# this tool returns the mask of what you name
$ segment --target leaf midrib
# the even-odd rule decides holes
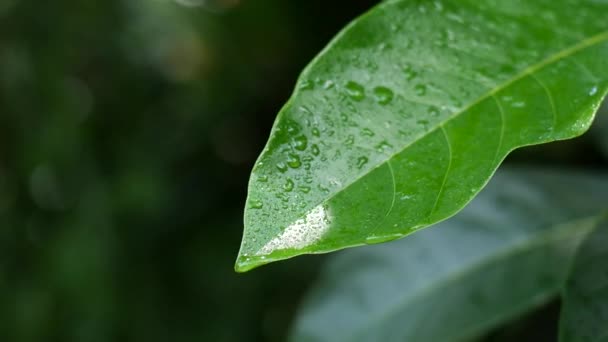
[[[379,163],[367,172],[355,178],[337,191],[331,194],[326,198],[312,206],[312,208],[327,202],[372,172],[400,154],[415,143],[439,129],[482,102],[490,98],[520,80],[532,75],[545,67],[570,56],[578,52],[606,41],[608,41],[608,31],[603,31],[570,46],[554,54],[549,56],[541,61],[526,68],[503,83],[490,90],[445,120],[436,125],[424,133],[414,138],[411,142],[404,146],[398,151],[388,156],[387,159]],[[296,218],[301,219],[306,213]],[[321,53],[318,58],[325,54]]]

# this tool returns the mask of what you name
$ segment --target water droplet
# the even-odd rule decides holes
[[[299,89],[304,90],[310,90],[314,89],[314,82],[310,80],[305,80],[300,83]]]
[[[375,146],[378,152],[383,152],[388,149],[391,149],[393,146],[385,140]]]
[[[380,86],[375,88],[374,88],[373,92],[377,102],[382,105],[385,105],[391,102],[393,98],[394,95],[391,89],[384,87]]]
[[[268,176],[264,175],[260,176],[258,178],[259,183],[260,182],[267,182],[268,180]]]
[[[277,169],[281,172],[286,172],[288,169],[285,163],[281,162],[280,162],[276,164]]]
[[[294,183],[291,179],[287,179],[286,183],[283,185],[283,189],[288,192],[290,192],[292,191],[294,187]]]
[[[320,132],[318,128],[316,128],[316,127],[312,129],[312,132],[313,136],[319,137],[320,136]]]
[[[429,121],[424,119],[419,119],[421,120],[417,120],[417,124],[424,126],[425,128],[429,125]]]
[[[429,106],[428,112],[431,116],[436,117],[440,114],[438,107],[432,106],[430,108]]]
[[[334,82],[330,80],[328,80],[324,82],[323,87],[326,90],[330,89],[334,87]]]
[[[299,156],[294,154],[289,154],[288,156],[287,165],[292,168],[298,168],[301,166],[301,162]]]
[[[422,84],[417,84],[414,89],[417,96],[423,96],[427,93],[426,92],[427,87],[426,86]]]
[[[345,113],[340,113],[341,120],[344,122],[347,122],[348,120],[348,115]]]
[[[417,76],[417,72],[414,70],[413,70],[412,66],[408,64],[403,69],[403,70],[405,74],[406,80],[408,80],[408,81],[413,79]]]
[[[526,106],[526,103],[522,101],[517,101],[519,102],[513,102],[511,106],[515,108],[522,108]]]
[[[595,86],[590,90],[589,95],[590,96],[595,96],[593,95],[597,94],[598,90],[598,88],[599,87]]]
[[[434,4],[435,8],[438,12],[442,12],[444,8],[442,3],[439,1],[435,1]]]
[[[300,192],[304,193],[305,194],[309,193],[311,189],[309,186],[299,186],[298,188]]]
[[[315,143],[313,146],[312,144],[311,151],[314,156],[318,156],[320,152],[319,148]]]
[[[365,97],[365,91],[363,86],[353,81],[350,81],[346,83],[345,88],[347,95],[356,101],[360,101],[364,99]]]
[[[362,128],[362,135],[371,137],[375,135],[375,134],[372,130],[368,128],[364,128],[363,130]]]
[[[366,157],[359,157],[357,160],[357,167],[360,169],[366,164],[368,163],[368,158]]]
[[[295,149],[300,151],[304,151],[307,147],[308,141],[307,137],[303,135],[302,135],[294,138],[294,144],[293,144]]]
[[[249,208],[254,209],[262,209],[263,207],[263,203],[261,200],[257,199],[251,199],[249,202]]]
[[[354,136],[353,135],[349,135],[347,138],[346,142],[345,140],[345,145],[350,146],[354,144],[355,140]]]

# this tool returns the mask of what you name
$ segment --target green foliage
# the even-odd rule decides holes
[[[572,270],[565,287],[563,294],[563,306],[560,327],[560,342],[603,342],[608,341],[608,222],[604,219],[603,223],[596,228],[582,244],[572,266]]]
[[[305,303],[294,327],[293,341],[461,341],[478,337],[515,316],[544,302],[559,292],[568,270],[568,266],[579,243],[597,222],[608,200],[608,177],[604,174],[592,176],[578,172],[558,172],[540,169],[499,171],[492,181],[469,206],[452,219],[400,241],[346,252],[330,261]],[[606,273],[600,272],[605,266],[607,240],[598,240],[593,251],[604,250],[604,259],[597,255],[592,267],[587,268],[593,284],[606,284]],[[592,262],[587,258],[576,263]]]
[[[604,1],[542,0],[530,1],[424,1],[397,0],[384,2],[350,24],[304,71],[291,98],[279,114],[268,143],[252,172],[245,216],[245,231],[236,267],[237,271],[245,271],[263,264],[307,253],[323,253],[347,247],[383,242],[399,238],[452,216],[478,193],[507,154],[515,148],[575,137],[586,131],[608,89],[608,3]]]

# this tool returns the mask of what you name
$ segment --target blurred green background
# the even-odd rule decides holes
[[[146,0],[68,1],[0,0],[0,275],[0,341],[282,341],[302,295],[313,279],[324,256],[304,257],[268,266],[243,275],[234,274],[233,265],[240,244],[242,215],[249,172],[269,133],[274,117],[291,92],[299,72],[342,26],[378,1],[264,0]],[[515,162],[537,161],[540,154],[546,162],[569,162],[605,168],[605,162],[588,138],[575,143],[561,144],[516,154]]]

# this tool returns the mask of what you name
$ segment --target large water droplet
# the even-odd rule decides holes
[[[384,87],[380,86],[375,88],[374,88],[373,92],[376,100],[379,104],[384,105],[385,105],[391,102],[393,98],[394,95],[391,89]]]
[[[283,189],[288,192],[290,192],[292,191],[294,187],[294,183],[291,179],[287,179],[286,183],[283,185]]]
[[[280,162],[276,164],[277,169],[281,172],[285,173],[288,169],[286,164],[282,162]]]
[[[354,100],[356,101],[360,101],[364,99],[365,97],[365,91],[363,86],[358,83],[353,81],[348,81],[345,86],[345,90],[348,96]]]
[[[414,89],[416,94],[416,95],[420,96],[424,96],[426,93],[427,89],[426,85],[422,84],[417,84]]]
[[[287,164],[288,166],[295,169],[295,168],[299,168],[301,165],[301,161],[299,156],[295,154],[290,154],[288,155]]]
[[[302,135],[294,138],[294,144],[293,144],[295,149],[300,151],[304,151],[307,147],[308,141],[307,137],[303,135]]]
[[[365,165],[368,163],[368,158],[363,156],[364,157],[359,157],[357,160],[357,167],[360,169]]]
[[[251,199],[249,202],[249,208],[252,209],[262,209],[263,207],[263,203],[261,200],[257,199]]]

